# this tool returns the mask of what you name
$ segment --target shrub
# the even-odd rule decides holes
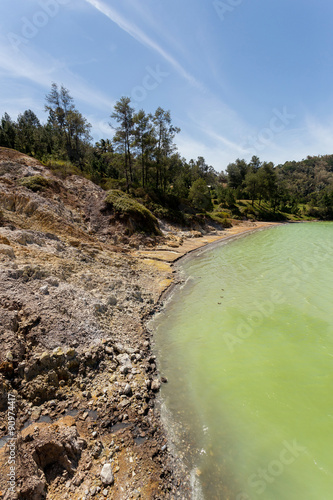
[[[72,162],[66,161],[49,159],[44,162],[44,165],[50,169],[54,174],[61,178],[65,178],[72,175],[78,175],[83,176],[83,172],[76,166],[71,163]]]
[[[53,184],[52,180],[46,178],[40,175],[35,175],[33,176],[25,177],[19,180],[19,183],[23,186],[35,192],[40,191],[52,186]]]
[[[159,228],[157,219],[146,207],[123,192],[119,190],[109,190],[105,199],[106,204],[112,208],[119,216],[123,216],[129,223],[132,227],[134,231],[141,231],[156,234],[161,234]]]
[[[108,190],[118,190],[125,189],[126,187],[126,179],[124,178],[116,179],[110,178],[108,178],[103,181],[103,189]]]

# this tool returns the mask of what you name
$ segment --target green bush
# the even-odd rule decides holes
[[[61,178],[65,178],[72,175],[76,175],[83,176],[87,177],[79,168],[68,161],[57,160],[51,159],[47,159],[43,164],[47,167],[56,175]]]
[[[225,219],[229,217],[230,215],[229,213],[224,211],[219,211],[221,212],[214,212],[214,215],[219,218],[221,219]]]
[[[108,178],[103,181],[103,189],[107,190],[105,191],[112,190],[121,190],[126,188],[126,179],[124,178],[118,179]]]
[[[19,183],[23,186],[35,192],[43,190],[47,188],[52,187],[53,183],[52,180],[46,178],[40,175],[35,175],[33,176],[25,177],[19,180]]]
[[[160,234],[160,232],[157,219],[147,208],[120,190],[111,190],[107,192],[105,200],[106,204],[111,207],[118,215],[124,217],[129,222],[133,229],[133,231],[142,231],[147,233]]]

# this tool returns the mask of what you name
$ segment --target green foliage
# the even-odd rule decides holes
[[[219,223],[222,227],[227,228],[228,228],[232,227],[232,223],[228,218],[229,214],[228,214],[225,212],[212,212],[208,214],[210,217],[210,218]]]
[[[25,177],[19,180],[19,183],[23,186],[35,192],[44,190],[45,189],[53,186],[54,182],[51,180],[44,177],[40,175],[35,175],[33,176]]]
[[[204,179],[200,178],[200,179],[195,180],[190,189],[189,195],[189,199],[193,204],[196,209],[201,210],[208,211],[212,209],[212,204],[209,189]]]
[[[103,187],[106,191],[111,190],[125,190],[126,188],[126,179],[124,178],[117,179],[109,178],[105,180],[103,184]]]
[[[279,220],[284,218],[295,220],[310,218],[333,219],[333,155],[309,157],[299,162],[293,161],[277,166],[270,162],[262,162],[254,155],[248,164],[244,159],[238,159],[228,165],[225,172],[217,173],[201,156],[188,162],[177,153],[174,139],[180,129],[173,125],[170,112],[159,107],[154,113],[148,114],[142,109],[136,112],[129,97],[122,97],[110,112],[114,131],[112,139],[101,139],[94,146],[91,142],[90,125],[76,108],[72,97],[66,88],[53,83],[46,100],[47,123],[42,124],[32,110],[25,110],[15,121],[5,112],[0,121],[0,146],[16,149],[39,159],[57,175],[63,178],[73,174],[85,176],[106,190],[126,190],[156,216],[182,224],[191,223],[196,212],[201,213],[213,211],[219,221],[234,218],[242,219]],[[46,188],[42,182],[27,181],[30,189],[41,190]]]
[[[75,165],[69,161],[57,160],[53,159],[49,159],[44,162],[44,165],[48,167],[53,173],[59,177],[64,179],[65,178],[72,175],[83,175],[80,169]]]
[[[111,190],[107,192],[105,199],[106,204],[112,208],[120,217],[124,217],[129,221],[132,226],[134,231],[141,231],[154,234],[161,234],[158,226],[158,222],[155,216],[143,205],[120,190]]]

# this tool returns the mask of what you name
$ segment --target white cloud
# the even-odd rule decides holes
[[[147,35],[138,27],[135,24],[128,21],[114,9],[99,0],[84,0],[108,18],[136,40],[143,45],[155,51],[169,63],[173,66],[175,70],[193,86],[204,91],[204,86],[196,78],[186,71],[178,61]]]
[[[26,79],[49,90],[53,81],[62,84],[69,89],[75,100],[79,100],[101,110],[110,110],[114,107],[115,102],[85,83],[82,78],[70,71],[65,64],[58,60],[55,60],[50,54],[40,51],[37,53],[30,47],[25,49],[26,52],[14,50],[4,46],[0,46],[0,74],[2,78],[22,79]]]

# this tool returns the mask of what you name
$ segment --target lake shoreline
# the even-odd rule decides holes
[[[255,226],[248,223],[242,223],[229,229],[217,232],[217,234],[190,241],[185,239],[185,244],[179,248],[177,257],[172,256],[171,262],[166,259],[164,254],[164,262],[169,264],[172,275],[171,281],[161,292],[159,299],[156,303],[154,308],[146,319],[145,323],[145,327],[149,334],[151,341],[151,349],[155,355],[155,333],[152,324],[158,314],[163,312],[168,302],[176,290],[185,283],[180,269],[184,261],[195,259],[197,255],[203,252],[210,251],[219,246],[253,233],[259,231],[281,226],[281,223],[277,223],[255,222]],[[168,452],[168,462],[178,478],[183,476],[183,480],[185,488],[182,492],[184,498],[192,499],[192,492],[190,497],[186,497],[186,491],[193,482],[193,471],[189,470],[185,463],[172,450],[169,426],[164,418],[161,409],[164,400],[161,395],[155,401],[155,409],[157,417],[161,424],[163,435],[167,438]],[[156,357],[157,372],[160,376],[164,376],[159,367],[158,355]],[[196,487],[198,487],[196,478]]]
[[[176,258],[170,263],[174,277],[171,283],[162,291],[157,306],[159,312],[164,303],[164,302],[169,299],[174,292],[176,288],[184,283],[180,273],[180,268],[185,261],[189,261],[195,258],[198,254],[212,250],[217,247],[256,232],[284,225],[286,223],[264,222],[257,222],[255,227],[242,224],[233,227],[224,231],[220,231],[218,237],[210,239],[211,241],[204,240],[201,245],[194,244],[193,247],[187,248]]]

